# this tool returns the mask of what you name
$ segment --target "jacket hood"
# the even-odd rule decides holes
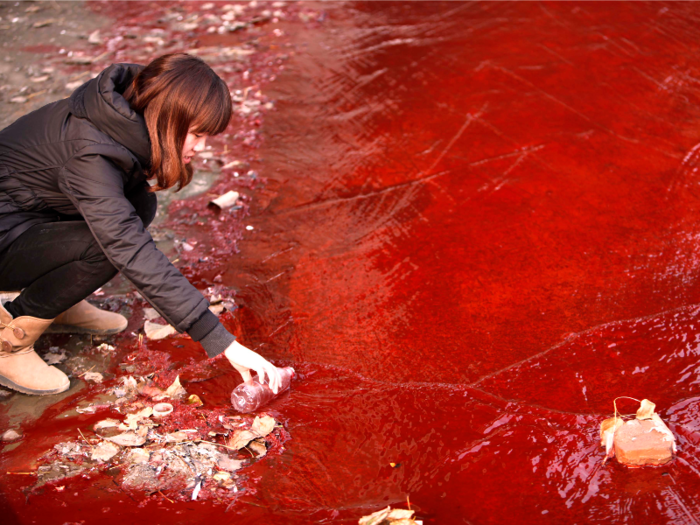
[[[87,119],[101,131],[131,151],[136,157],[144,169],[150,166],[151,151],[148,130],[143,116],[131,109],[127,101],[122,95],[136,75],[142,70],[144,66],[133,64],[120,63],[112,65],[104,70],[95,78],[88,81],[78,88],[70,97],[71,111],[75,116]]]

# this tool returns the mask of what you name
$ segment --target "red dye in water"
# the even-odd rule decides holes
[[[250,185],[251,232],[208,209],[204,195],[172,206],[176,220],[195,213],[207,223],[173,224],[179,235],[202,240],[186,257],[188,275],[204,287],[216,276],[238,291],[236,318],[227,321],[245,343],[280,364],[293,364],[303,379],[269,408],[291,435],[277,455],[248,468],[249,489],[228,512],[212,503],[172,504],[154,499],[138,510],[111,485],[83,487],[77,479],[60,499],[50,492],[19,498],[28,483],[19,476],[3,478],[7,507],[29,524],[49,515],[64,521],[83,519],[86,496],[113,510],[99,516],[104,523],[138,521],[196,523],[224,517],[238,523],[349,523],[386,505],[403,506],[407,497],[425,523],[693,523],[700,512],[698,479],[700,280],[697,173],[700,126],[697,9],[693,3],[365,3],[308,5],[266,34],[260,26],[257,46],[285,46],[286,66],[264,90],[275,105],[252,142],[243,134],[234,140],[267,183]],[[619,394],[652,399],[678,439],[678,458],[663,467],[631,470],[611,461],[603,467],[597,427]],[[207,403],[223,405],[237,378],[227,375],[185,386]],[[20,460],[52,443],[35,432],[23,444],[22,457],[3,454],[3,470],[28,467]],[[242,33],[234,33],[212,42],[242,43]],[[236,188],[228,174],[213,192]],[[238,254],[228,244],[242,237]]]

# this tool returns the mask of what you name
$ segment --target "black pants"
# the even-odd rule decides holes
[[[42,224],[32,227],[15,240],[0,256],[0,291],[22,290],[22,294],[5,307],[15,317],[25,315],[46,319],[52,319],[88,296],[111,279],[118,273],[104,254],[84,221],[70,221]]]

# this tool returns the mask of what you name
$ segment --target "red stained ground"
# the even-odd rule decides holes
[[[213,503],[173,504],[155,499],[137,508],[120,492],[73,482],[62,498],[38,494],[25,503],[16,496],[26,481],[6,476],[3,492],[22,523],[41,523],[48,514],[66,521],[117,523],[356,523],[359,517],[388,505],[405,506],[407,497],[426,524],[501,523],[697,523],[699,513],[700,301],[699,155],[700,9],[695,3],[403,3],[301,4],[318,15],[309,22],[281,21],[289,59],[264,90],[275,105],[260,127],[262,136],[251,162],[266,182],[250,191],[252,231],[237,230],[240,253],[226,253],[221,240],[235,231],[195,225],[179,230],[202,240],[196,254],[212,253],[209,263],[192,259],[188,274],[204,287],[216,274],[237,291],[241,308],[225,321],[246,343],[279,364],[295,365],[301,378],[271,409],[290,433],[283,452],[248,468],[249,489],[228,512]],[[602,467],[597,425],[611,413],[614,397],[650,398],[678,438],[678,457],[666,467],[631,470],[612,461]],[[237,378],[220,371],[214,380],[189,383],[188,389],[212,405],[223,404]],[[24,443],[23,454],[46,449],[57,436],[45,436],[41,442]],[[206,214],[204,197],[175,205]],[[194,356],[195,344],[180,341]]]

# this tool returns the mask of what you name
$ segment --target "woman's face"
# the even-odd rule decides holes
[[[185,164],[188,164],[196,153],[204,150],[206,141],[210,137],[206,134],[194,133],[191,128],[186,137],[182,153],[182,159]]]

